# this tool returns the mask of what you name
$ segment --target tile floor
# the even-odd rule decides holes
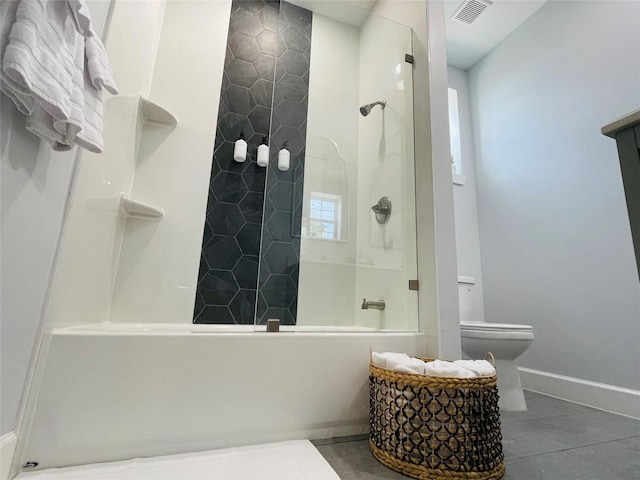
[[[503,480],[640,480],[640,421],[594,409],[532,392],[525,391],[529,410],[522,413],[501,412],[501,417],[506,470]],[[366,439],[353,439],[341,443],[313,442],[342,480],[404,480],[408,478],[383,466],[371,455]]]

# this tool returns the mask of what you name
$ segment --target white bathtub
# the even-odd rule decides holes
[[[369,351],[401,351],[413,355],[425,355],[427,336],[419,333],[383,332],[367,329],[345,329],[319,332],[317,327],[296,327],[296,331],[275,333],[253,332],[253,327],[179,324],[124,324],[106,323],[54,329],[44,356],[45,365],[30,432],[19,453],[20,462],[35,461],[42,468],[118,460],[142,456],[164,455],[291,439],[320,438],[366,433],[368,410],[368,369]]]
[[[60,328],[55,330],[55,334],[84,335],[90,334],[99,335],[119,334],[134,335],[138,334],[151,335],[189,335],[193,333],[204,334],[230,334],[253,333],[266,333],[266,325],[259,325],[193,324],[162,323],[158,324],[146,323],[121,323],[107,322]],[[355,326],[320,326],[280,325],[280,333],[306,333],[318,334],[355,333],[359,334],[366,333],[408,333],[404,331],[376,329],[371,327]]]

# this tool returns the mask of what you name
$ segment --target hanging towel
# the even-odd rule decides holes
[[[26,128],[44,140],[55,150],[69,150],[76,144],[97,154],[103,150],[102,89],[117,95],[117,89],[104,46],[92,27],[88,9],[84,0],[1,0],[0,5],[0,89],[13,101],[20,112],[27,115]]]
[[[106,90],[115,96],[118,92],[106,51],[100,39],[92,29],[92,36],[85,39],[85,56],[87,69],[91,85],[99,91]]]
[[[12,87],[11,80],[6,77],[1,66],[1,62],[5,52],[6,48],[10,41],[10,35],[11,29],[15,22],[16,18],[19,1],[15,0],[6,0],[0,1],[0,88],[13,102],[18,110],[25,115],[27,115],[32,112],[36,104],[35,98],[29,96],[27,91],[16,86]]]
[[[89,10],[84,0],[66,0],[73,16],[78,33],[86,37],[90,37],[95,34],[92,30],[92,24]]]
[[[10,31],[9,42],[6,46],[2,63],[3,81],[16,92],[31,97],[56,119],[65,120],[71,116],[74,72],[76,65],[75,59],[77,51],[79,34],[66,1],[22,0],[17,7],[15,21]]]

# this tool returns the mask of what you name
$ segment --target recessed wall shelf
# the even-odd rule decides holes
[[[127,218],[133,218],[151,220],[157,220],[163,217],[165,213],[164,209],[161,207],[152,205],[139,201],[127,198],[124,193],[121,193],[120,198],[120,211],[123,216]]]
[[[139,107],[142,114],[144,123],[173,127],[177,126],[178,121],[176,117],[167,110],[156,103],[144,97],[140,97]]]

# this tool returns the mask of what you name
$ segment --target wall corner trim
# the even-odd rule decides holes
[[[634,418],[640,420],[640,391],[556,374],[527,368],[519,367],[523,388],[530,390],[610,412]]]
[[[12,431],[0,437],[0,480],[10,480],[11,465],[17,442],[17,435]]]

